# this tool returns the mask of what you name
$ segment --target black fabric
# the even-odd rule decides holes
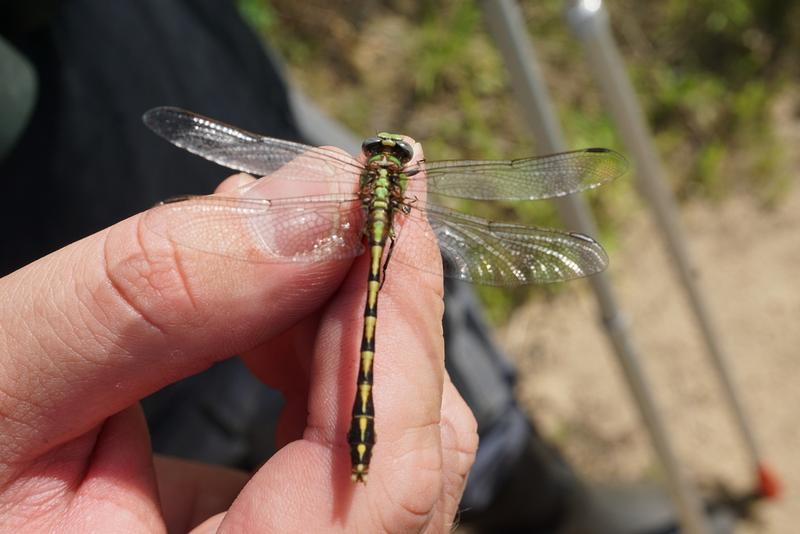
[[[153,204],[159,200],[184,193],[209,193],[230,171],[174,148],[145,128],[140,120],[143,111],[162,104],[187,108],[263,134],[297,140],[298,132],[290,116],[285,90],[276,69],[270,64],[258,40],[240,18],[232,2],[221,0],[63,0],[48,24],[30,33],[9,32],[8,39],[35,64],[40,81],[40,91],[35,113],[24,135],[0,166],[4,198],[16,200],[0,210],[1,239],[0,276]],[[6,18],[4,27],[13,27]]]
[[[3,15],[0,19],[0,34],[7,36],[18,36],[43,27],[49,24],[57,11],[60,0],[0,0],[0,11]]]

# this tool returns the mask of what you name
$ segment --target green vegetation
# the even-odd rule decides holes
[[[475,1],[449,0],[437,1],[371,0],[331,1],[240,0],[243,13],[287,63],[292,78],[328,112],[354,131],[364,135],[384,130],[406,132],[423,142],[427,156],[433,159],[519,157],[537,153],[535,142],[519,115],[502,61],[484,29],[480,9]],[[776,203],[789,184],[783,148],[776,138],[773,108],[777,97],[799,76],[796,54],[800,44],[800,5],[788,0],[667,0],[657,3],[624,0],[607,3],[620,46],[670,173],[673,188],[681,198],[702,197],[714,202],[735,190],[755,195],[766,206]],[[563,1],[520,2],[571,147],[602,146],[621,149],[579,48],[563,18]],[[600,221],[603,243],[613,242],[613,225],[623,219],[630,203],[630,179],[589,196]],[[492,206],[487,215],[500,219],[514,218],[532,224],[557,226],[555,215],[548,203],[524,203],[519,206]],[[493,319],[500,319],[529,293],[481,290]]]

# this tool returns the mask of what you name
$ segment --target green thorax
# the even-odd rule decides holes
[[[405,166],[413,157],[414,153],[413,148],[401,135],[382,132],[375,137],[367,139],[362,143],[362,150],[367,160],[365,167],[365,173],[362,179],[362,186],[369,186],[370,191],[373,202],[377,201],[378,205],[373,207],[384,207],[391,196],[400,197],[405,192],[408,177],[403,171]]]

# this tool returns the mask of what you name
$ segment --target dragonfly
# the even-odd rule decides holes
[[[415,160],[414,147],[402,136],[384,132],[363,141],[360,160],[333,148],[312,146],[258,135],[179,108],[161,107],[147,111],[142,119],[150,129],[178,147],[223,166],[264,178],[255,181],[284,179],[305,195],[260,198],[251,185],[233,195],[188,196],[167,200],[148,211],[145,219],[152,228],[178,245],[246,261],[267,262],[323,262],[370,254],[359,364],[351,423],[347,436],[350,452],[352,481],[366,483],[376,437],[373,398],[373,371],[378,295],[386,278],[389,262],[399,262],[419,270],[436,273],[467,282],[497,286],[510,286],[563,281],[595,274],[605,269],[609,259],[599,242],[581,233],[490,221],[443,206],[442,197],[495,201],[522,201],[554,198],[594,188],[623,174],[628,166],[623,156],[609,149],[594,148],[506,161]],[[424,231],[414,233],[415,239],[435,241],[443,258],[442,266],[429,266],[417,260],[415,253],[424,243],[401,239],[403,227],[420,223]],[[413,192],[424,182],[428,197]],[[223,226],[237,231],[216,232]]]

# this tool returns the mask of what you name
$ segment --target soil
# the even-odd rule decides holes
[[[699,280],[723,345],[728,354],[728,364],[764,458],[779,476],[782,486],[781,498],[757,506],[754,520],[742,523],[737,533],[795,533],[800,515],[800,453],[800,267],[800,188],[795,185],[774,208],[766,210],[749,197],[735,197],[714,205],[699,203],[682,206],[682,217]],[[540,426],[587,479],[604,483],[661,480],[660,469],[601,323],[588,283],[578,282],[550,301],[538,300],[521,309],[499,335],[502,344],[517,363],[520,373],[517,396]],[[702,339],[654,225],[643,208],[627,225],[618,246],[610,251],[611,275],[650,386],[673,439],[673,445],[689,479],[705,490],[719,484],[736,492],[753,488],[751,465],[711,367]]]

